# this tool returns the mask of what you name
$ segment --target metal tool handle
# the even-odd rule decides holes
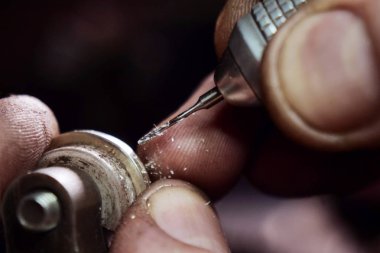
[[[217,68],[215,74],[215,82],[223,96],[229,103],[236,105],[251,105],[261,98],[260,77],[260,67],[263,54],[268,43],[273,37],[281,26],[304,4],[307,3],[307,0],[265,0],[254,5],[251,12],[240,19],[237,23],[231,35],[228,47],[224,55],[220,64]]]

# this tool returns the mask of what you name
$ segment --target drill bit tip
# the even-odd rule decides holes
[[[146,134],[141,138],[138,141],[138,145],[141,145],[147,142],[156,137],[163,135],[163,133],[166,129],[170,127],[169,125],[170,125],[168,121],[160,126],[156,127],[152,130]]]
[[[172,119],[168,121],[163,124],[156,127],[141,138],[138,141],[138,145],[141,145],[147,142],[156,137],[161,136],[162,136],[165,131],[172,126],[178,123],[184,119],[192,113],[189,109],[185,112],[180,114]]]
[[[180,122],[192,114],[199,110],[203,109],[207,109],[221,101],[223,98],[219,90],[215,87],[202,95],[196,103],[188,109],[181,113],[165,123],[155,128],[138,140],[138,145],[141,145],[151,140],[156,137],[161,136],[167,129],[176,124]]]

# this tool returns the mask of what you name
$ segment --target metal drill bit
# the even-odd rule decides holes
[[[199,97],[198,101],[192,106],[186,110],[168,121],[157,127],[156,127],[141,138],[138,142],[139,145],[143,144],[158,136],[161,136],[168,129],[174,125],[178,123],[192,114],[202,109],[207,109],[211,107],[224,99],[218,88],[214,87]]]

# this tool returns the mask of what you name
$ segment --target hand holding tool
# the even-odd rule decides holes
[[[253,105],[259,100],[261,95],[260,82],[260,64],[265,49],[268,43],[282,25],[303,5],[308,2],[305,0],[265,0],[254,5],[250,13],[242,17],[237,23],[231,35],[228,46],[220,63],[216,69],[214,78],[216,87],[203,94],[194,105],[167,122],[153,129],[139,140],[137,144],[142,144],[149,141],[154,138],[161,135],[169,128],[199,110],[203,109],[207,109],[218,103],[224,99],[231,104],[241,106]]]

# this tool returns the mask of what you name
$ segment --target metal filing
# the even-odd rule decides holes
[[[307,0],[265,0],[254,5],[251,12],[240,19],[237,23],[231,35],[228,46],[219,65],[217,66],[214,77],[216,87],[210,90],[200,97],[198,101],[191,107],[165,123],[155,128],[140,139],[137,144],[143,144],[158,136],[162,135],[167,129],[199,110],[203,109],[207,109],[218,103],[224,99],[231,104],[241,106],[254,105],[261,96],[261,91],[259,83],[260,77],[260,64],[265,49],[268,43],[278,30],[303,4],[307,3]]]

